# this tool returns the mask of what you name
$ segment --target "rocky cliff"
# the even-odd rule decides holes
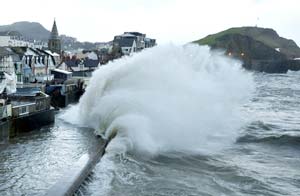
[[[297,70],[300,66],[300,62],[293,59],[300,57],[300,49],[294,41],[283,38],[278,35],[275,30],[253,27],[242,27],[240,28],[232,28],[213,35],[210,35],[202,39],[193,42],[202,45],[209,45],[213,49],[221,49],[225,50],[226,54],[235,58],[237,58],[243,61],[243,66],[247,69],[264,72],[271,73],[283,73],[288,71],[288,69]]]

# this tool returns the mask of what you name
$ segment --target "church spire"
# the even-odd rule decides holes
[[[54,21],[51,33],[50,38],[51,39],[59,39],[58,35],[57,24],[56,26],[56,21],[54,18]]]
[[[54,18],[54,21],[52,29],[49,40],[48,41],[48,49],[59,54],[61,53],[61,41],[59,37],[58,31],[57,28],[56,21]]]

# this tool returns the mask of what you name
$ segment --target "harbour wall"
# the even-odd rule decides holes
[[[68,168],[68,170],[64,172],[61,178],[47,191],[45,195],[48,196],[69,196],[74,195],[81,185],[91,172],[95,166],[99,161],[105,152],[105,149],[108,144],[109,140],[104,140],[99,138],[99,143],[90,152],[83,155],[78,161],[73,164],[71,168]]]

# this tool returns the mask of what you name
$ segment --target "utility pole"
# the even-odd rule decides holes
[[[258,27],[259,17],[257,17],[256,23],[255,27]]]

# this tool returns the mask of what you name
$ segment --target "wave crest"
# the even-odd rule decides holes
[[[146,50],[131,57],[126,57],[103,66],[94,72],[88,87],[79,104],[67,111],[65,115],[65,119],[87,126],[92,127],[108,138],[113,132],[118,132],[117,138],[122,138],[128,143],[127,147],[136,151],[153,154],[170,151],[209,152],[214,152],[221,149],[235,141],[239,129],[243,123],[240,105],[246,102],[253,91],[252,75],[243,70],[239,61],[232,60],[220,53],[211,52],[208,47],[200,47],[195,45],[177,46],[171,44]]]

